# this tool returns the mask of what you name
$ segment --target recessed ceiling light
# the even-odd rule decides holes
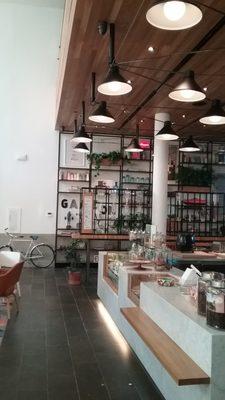
[[[175,122],[170,123],[173,125],[175,125]]]
[[[142,123],[145,121],[142,119],[139,121]]]
[[[149,46],[148,49],[149,52],[154,52],[154,48],[151,46]]]
[[[184,118],[186,118],[186,115],[184,114],[181,116]]]
[[[202,89],[206,92],[207,91],[207,87],[205,87]]]
[[[131,84],[131,80],[127,80],[127,83],[130,84]]]

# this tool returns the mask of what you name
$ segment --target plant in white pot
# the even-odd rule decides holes
[[[82,241],[76,240],[74,240],[65,250],[65,255],[66,259],[69,263],[70,264],[68,268],[68,283],[72,285],[80,285],[81,283],[81,263],[79,262],[78,249],[81,248],[80,243]]]

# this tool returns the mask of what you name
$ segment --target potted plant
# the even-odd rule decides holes
[[[124,157],[122,153],[118,151],[112,151],[108,153],[92,153],[87,156],[90,161],[95,165],[95,169],[96,173],[95,176],[98,176],[101,165],[109,166],[116,165],[121,165],[122,161],[123,160],[128,161],[127,157]]]
[[[73,240],[71,244],[65,249],[65,255],[66,259],[69,263],[70,264],[68,268],[68,283],[72,285],[80,285],[81,283],[81,265],[79,262],[79,258],[77,252],[78,249],[81,248],[80,244],[81,240]]]

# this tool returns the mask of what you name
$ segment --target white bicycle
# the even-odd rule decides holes
[[[55,252],[51,246],[44,243],[35,244],[34,242],[39,238],[35,235],[31,235],[30,238],[24,238],[24,236],[18,236],[8,232],[8,228],[4,229],[6,235],[9,239],[8,243],[4,245],[0,246],[0,251],[16,251],[21,253],[22,257],[25,261],[31,262],[35,267],[42,268],[46,268],[50,266],[54,262],[55,258]],[[21,250],[17,247],[19,243],[27,244],[25,252]]]

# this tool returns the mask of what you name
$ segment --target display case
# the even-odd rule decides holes
[[[124,266],[124,262],[128,261],[128,252],[108,252],[104,257],[103,274],[103,278],[116,294],[118,294],[119,269]]]
[[[149,267],[147,271],[132,271],[128,273],[128,297],[135,305],[139,306],[140,300],[140,286],[142,282],[156,282],[154,283],[158,285],[158,284],[162,285],[161,282],[163,279],[165,283],[164,286],[171,286],[178,285],[179,279],[179,277],[167,271],[158,272],[153,269],[155,268],[149,269]]]

